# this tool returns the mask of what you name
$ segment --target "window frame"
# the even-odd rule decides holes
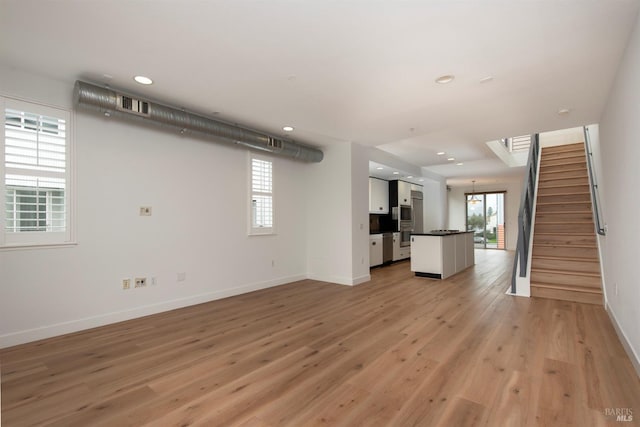
[[[248,236],[272,235],[276,234],[276,216],[274,175],[275,169],[275,163],[273,158],[248,151],[248,158]],[[254,192],[253,187],[254,182],[253,175],[253,163],[256,160],[271,163],[271,179],[270,183],[271,187],[271,192]],[[254,216],[255,212],[253,204],[253,198],[257,195],[271,197],[271,227],[254,227]]]
[[[74,114],[72,110],[21,99],[0,95],[0,105],[2,113],[2,126],[0,126],[0,188],[0,195],[2,199],[2,209],[0,209],[0,249],[6,249],[30,247],[51,247],[71,245],[76,244],[75,239],[75,161],[74,138]],[[64,202],[65,216],[65,226],[63,231],[38,231],[12,232],[7,230],[7,221],[6,214],[8,189],[16,189],[15,185],[7,184],[7,174],[13,171],[6,171],[6,137],[7,109],[17,110],[21,112],[57,118],[65,121],[65,168],[63,173],[65,198]],[[56,189],[44,187],[40,189],[45,193],[45,197],[49,199],[50,193]],[[54,177],[37,171],[33,174],[45,178]],[[29,169],[25,169],[23,176],[29,176]],[[47,216],[54,213],[46,211]]]

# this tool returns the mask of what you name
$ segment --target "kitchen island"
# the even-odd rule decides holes
[[[411,270],[418,276],[442,279],[449,277],[475,264],[473,232],[469,232],[453,230],[435,230],[429,233],[411,234]]]

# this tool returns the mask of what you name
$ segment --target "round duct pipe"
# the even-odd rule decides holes
[[[81,81],[76,81],[74,89],[74,100],[76,105],[90,108],[108,116],[114,115],[147,121],[177,129],[182,133],[191,132],[210,137],[214,137],[218,140],[236,144],[286,157],[309,162],[320,162],[323,158],[323,152],[316,148],[280,139],[252,130],[211,119],[171,107],[141,99],[134,95],[127,94]]]

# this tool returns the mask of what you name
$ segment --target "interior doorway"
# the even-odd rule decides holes
[[[505,204],[505,192],[486,192],[482,193],[466,193],[466,231],[474,231],[474,244],[475,248],[486,249],[506,249],[506,237],[504,208]]]

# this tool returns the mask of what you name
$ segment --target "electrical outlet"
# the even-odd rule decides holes
[[[125,290],[130,289],[130,285],[131,283],[130,279],[123,279],[122,282],[122,286],[123,290]]]
[[[151,285],[153,286],[157,285],[157,278],[155,277],[151,277]]]
[[[146,278],[136,278],[135,281],[135,288],[144,287],[145,287],[147,283],[146,282]]]
[[[152,214],[152,208],[148,206],[143,206],[141,207],[140,208],[140,216],[151,216]]]
[[[177,273],[177,280],[178,282],[182,282],[186,280],[186,273],[184,272],[180,272],[182,273]]]

